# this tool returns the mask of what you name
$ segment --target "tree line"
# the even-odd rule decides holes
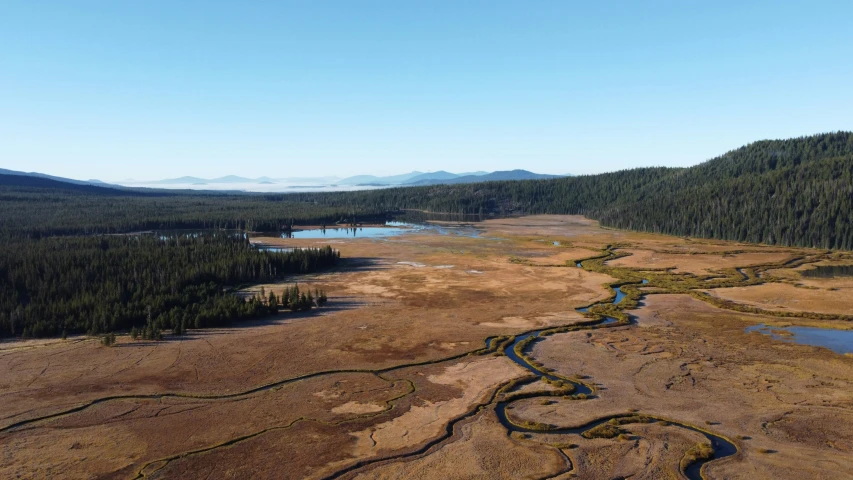
[[[254,250],[243,235],[225,231],[285,231],[299,225],[355,224],[361,221],[380,221],[404,211],[440,213],[466,219],[541,213],[585,215],[611,227],[670,234],[784,245],[853,250],[853,132],[838,132],[791,139],[755,142],[690,168],[648,167],[594,175],[552,179],[391,188],[366,191],[278,194],[143,193],[99,188],[68,187],[0,175],[0,329],[0,336],[20,335],[39,336],[84,332],[95,334],[136,327],[140,336],[171,329],[174,333],[266,315],[273,311],[269,297],[244,299],[228,293],[227,287],[265,281],[333,265],[339,256],[330,248],[279,253]],[[214,231],[197,235],[104,235],[151,230],[161,231],[189,227]],[[309,292],[299,292],[299,298],[275,298],[275,308],[301,309]]]
[[[207,194],[109,195],[95,195],[79,191],[0,185],[0,206],[5,214],[0,226],[0,237],[106,233],[168,228],[209,228],[278,231],[305,224],[326,225],[384,219],[393,213],[409,210],[484,217],[541,213],[583,214],[611,227],[691,236],[809,247],[853,249],[851,177],[853,173],[853,132],[838,132],[791,139],[755,142],[690,168],[640,168],[602,174],[541,180],[506,181],[377,189],[371,191],[240,195]]]
[[[346,205],[357,211],[361,208],[411,209],[471,216],[535,214],[583,214],[611,227],[676,235],[818,248],[853,249],[853,132],[838,132],[791,139],[755,142],[693,167],[685,168],[650,167],[593,175],[543,180],[492,182],[409,188],[397,188],[339,194],[299,194],[300,200],[328,206]]]
[[[168,231],[184,229],[200,230],[285,231],[297,225],[319,225],[350,224],[369,221],[384,221],[387,217],[385,209],[361,206],[352,209],[346,205],[325,205],[295,200],[282,195],[220,194],[187,194],[183,193],[150,195],[133,195],[121,190],[114,195],[109,194],[110,190],[102,187],[96,195],[85,189],[35,187],[20,185],[4,185],[0,181],[0,208],[4,214],[0,222],[0,238],[18,237],[37,238],[48,236],[108,234],[153,231]],[[0,175],[11,180],[28,177]]]
[[[227,325],[232,322],[262,317],[277,312],[280,302],[271,305],[268,298],[241,298],[230,290],[245,284],[270,282],[290,274],[313,272],[336,265],[341,255],[329,246],[283,252],[270,252],[254,248],[243,235],[203,233],[195,235],[156,236],[148,235],[66,237],[6,240],[0,250],[0,336],[40,337],[84,333],[93,335],[135,328],[139,335],[155,338],[162,329],[180,334],[187,329]],[[310,305],[319,304],[312,296]]]
[[[613,227],[671,234],[797,246],[853,249],[851,178],[853,174],[853,132],[836,132],[792,139],[755,142],[690,168],[647,167],[601,174],[543,180],[507,181],[378,189],[369,191],[278,194],[185,194],[132,195],[125,192],[113,196],[82,191],[38,188],[29,186],[0,185],[0,206],[5,214],[0,226],[0,237],[108,233],[176,228],[203,228],[278,231],[305,224],[326,225],[364,221],[380,221],[402,211],[415,210],[481,218],[535,213],[582,214]]]

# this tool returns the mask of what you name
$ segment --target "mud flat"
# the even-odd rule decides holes
[[[272,249],[331,244],[341,251],[344,265],[337,270],[249,288],[278,291],[295,282],[328,291],[328,307],[232,328],[192,331],[186,336],[147,343],[120,336],[116,347],[102,347],[94,338],[0,343],[0,445],[2,478],[573,478],[853,478],[853,357],[745,331],[751,325],[847,327],[853,299],[837,293],[850,279],[804,279],[797,272],[819,265],[851,264],[848,253],[776,248],[609,230],[578,216],[533,216],[478,223],[475,235],[447,233],[452,226],[380,237],[252,239]],[[539,338],[515,350],[513,346],[534,330]]]

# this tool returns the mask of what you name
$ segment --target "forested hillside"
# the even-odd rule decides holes
[[[600,221],[606,226],[671,234],[777,244],[853,250],[853,132],[839,132],[794,139],[756,142],[690,168],[643,168],[596,175],[547,180],[435,186],[421,189],[392,189],[331,195],[300,195],[300,200],[329,206],[347,205],[351,208],[419,209],[440,212],[501,214],[554,213],[583,214]]]
[[[30,235],[105,232],[177,228],[237,228],[255,230],[278,230],[294,223],[325,223],[382,218],[389,212],[411,209],[450,213],[513,215],[531,213],[561,213],[584,214],[613,227],[675,234],[778,244],[851,249],[853,245],[851,179],[853,168],[853,135],[849,131],[794,139],[756,142],[691,168],[642,168],[598,175],[539,180],[395,188],[355,192],[281,194],[277,195],[179,195],[162,197],[89,195],[84,192],[14,187],[0,188],[0,204],[5,209],[2,230]]]
[[[351,219],[355,210],[344,203],[333,206],[301,201],[285,195],[203,194],[133,194],[120,190],[72,185],[68,188],[45,188],[42,183],[37,188],[26,186],[3,186],[0,182],[0,237],[22,237],[37,238],[43,236],[137,232],[152,230],[193,229],[231,229],[257,231],[277,231],[285,229],[292,224],[330,224]],[[358,210],[360,220],[366,220],[374,216],[384,220],[386,210],[363,207]],[[94,193],[85,189],[96,189]]]
[[[144,326],[152,331],[210,326],[269,313],[264,302],[247,302],[226,293],[226,287],[247,282],[260,282],[335,264],[338,255],[330,249],[279,254],[257,251],[241,236],[230,234],[105,236],[109,233],[180,228],[258,230],[284,230],[300,224],[328,225],[369,220],[381,221],[407,209],[479,216],[545,213],[587,215],[610,227],[712,238],[826,248],[853,249],[853,133],[843,132],[786,140],[756,142],[690,168],[642,168],[597,175],[551,179],[382,189],[356,192],[280,194],[146,194],[23,177],[0,179],[0,335],[55,335],[64,332],[101,332]]]
[[[829,136],[821,139],[811,138],[800,141],[759,142],[679,173],[646,189],[646,194],[632,202],[600,207],[592,214],[604,224],[619,228],[660,232],[664,233],[775,244],[847,249],[853,248],[853,136],[846,134]]]
[[[324,193],[218,195],[178,194],[167,196],[117,195],[92,194],[81,190],[0,185],[0,207],[3,211],[0,235],[27,236],[120,232],[177,228],[231,228],[253,230],[282,230],[293,224],[320,224],[385,219],[389,214],[407,209],[483,215],[512,215],[537,213],[584,214],[612,227],[684,235],[787,245],[853,249],[853,181],[853,132],[840,132],[785,140],[759,141],[690,168],[641,168],[597,175],[538,180],[391,188],[367,191]]]

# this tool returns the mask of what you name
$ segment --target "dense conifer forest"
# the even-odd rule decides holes
[[[393,188],[354,192],[234,195],[172,194],[95,194],[77,190],[0,184],[0,203],[3,213],[0,235],[29,236],[126,232],[130,231],[177,228],[230,228],[271,231],[286,229],[291,225],[380,220],[406,209],[489,216],[541,213],[584,214],[612,227],[692,236],[789,245],[853,249],[853,204],[853,132],[840,132],[785,140],[759,141],[690,168],[642,168],[597,175],[538,180]]]
[[[436,186],[421,188],[399,188],[340,194],[300,194],[301,200],[331,207],[345,205],[352,209],[418,209],[439,212],[509,215],[537,213],[582,214],[598,220],[605,226],[678,235],[821,248],[853,249],[853,132],[840,132],[793,139],[756,142],[690,168],[641,168],[597,175],[543,180]]]
[[[112,190],[0,175],[0,335],[59,335],[64,331],[97,333],[134,327],[177,331],[263,315],[268,309],[267,301],[245,301],[225,292],[228,285],[269,280],[283,274],[302,272],[333,264],[337,257],[330,250],[277,254],[255,251],[242,236],[216,235],[161,238],[154,235],[108,236],[104,234],[185,228],[254,231],[283,231],[295,226],[380,221],[405,211],[441,212],[478,218],[538,213],[583,214],[611,227],[688,236],[821,248],[853,249],[853,132],[839,132],[785,140],[758,141],[690,168],[648,167],[596,175],[540,180],[406,187],[353,192],[274,194],[216,194],[185,192]]]
[[[158,338],[161,329],[181,333],[186,329],[226,325],[234,321],[261,317],[277,311],[278,306],[303,310],[320,303],[296,293],[273,303],[265,296],[246,300],[229,292],[229,288],[256,282],[268,282],[290,274],[309,272],[337,264],[339,253],[328,247],[318,249],[298,249],[283,253],[263,251],[252,247],[243,235],[209,234],[162,236],[150,235],[57,237],[38,239],[20,239],[6,242],[0,252],[0,336],[29,336],[36,337],[77,333],[97,334],[127,329],[139,330],[144,338]]]
[[[0,207],[3,213],[0,223],[0,237],[36,237],[46,236],[137,232],[159,230],[196,229],[230,229],[256,231],[281,231],[292,225],[316,224],[331,224],[353,218],[354,210],[345,206],[326,206],[312,202],[297,201],[283,195],[159,194],[141,193],[129,196],[126,191],[117,190],[115,195],[111,194],[111,189],[101,188],[94,194],[91,190],[38,187],[4,186],[0,182]],[[356,221],[375,219],[385,220],[385,210],[360,208]]]

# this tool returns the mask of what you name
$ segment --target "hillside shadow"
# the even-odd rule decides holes
[[[251,328],[274,325],[285,325],[335,313],[354,309],[369,305],[369,303],[358,297],[335,297],[322,307],[317,307],[305,312],[297,312],[283,311],[267,317],[243,321],[237,321],[229,325],[203,328],[199,329],[188,329],[183,335],[177,336],[166,330],[162,331],[164,335],[162,340],[146,340],[140,339],[127,343],[114,344],[111,348],[135,347],[146,344],[154,345],[164,342],[177,342],[185,340],[202,339],[208,336],[225,334]]]
[[[391,264],[385,262],[379,258],[373,257],[347,257],[341,259],[339,265],[335,267],[332,271],[360,272],[365,271],[371,271],[386,270],[391,268]]]

